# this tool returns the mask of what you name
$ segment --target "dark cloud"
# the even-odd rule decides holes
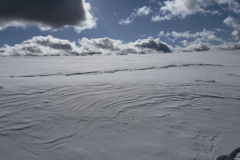
[[[46,28],[49,27],[52,29],[56,29],[67,26],[81,27],[86,28],[87,25],[89,28],[94,26],[94,20],[91,16],[89,12],[89,8],[85,7],[85,0],[0,0],[0,27],[5,28],[8,26],[13,26],[12,22],[22,23],[22,27],[24,24],[39,25],[39,24]]]
[[[3,20],[7,21],[14,20],[23,20],[33,22],[40,22],[47,25],[51,26],[53,28],[59,28],[64,26],[65,25],[76,25],[80,22],[85,20],[85,14],[83,4],[81,0],[1,0],[0,3],[0,19]]]
[[[138,40],[135,42],[135,46],[140,48],[145,49],[143,48],[153,49],[157,51],[161,51],[165,53],[171,52],[171,51],[170,47],[166,44],[162,42],[158,39],[154,39],[150,37],[147,39],[142,39]]]

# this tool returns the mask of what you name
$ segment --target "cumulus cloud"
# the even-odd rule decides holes
[[[200,32],[192,33],[190,31],[180,32],[174,32],[176,31],[166,33],[165,34],[162,30],[159,34],[160,37],[163,36],[170,40],[170,41],[174,42],[178,39],[183,38],[191,39],[189,38],[196,38],[198,42],[199,41],[203,42],[206,41],[204,42],[213,41],[217,41],[221,42],[224,41],[220,38],[218,38],[215,36],[215,32],[213,31],[208,30],[204,29],[204,30]]]
[[[190,43],[186,40],[184,40],[180,42],[185,46],[188,46],[189,44]]]
[[[169,40],[174,41],[180,38],[183,39],[181,42],[182,43],[184,47],[178,47],[174,48],[175,51],[186,52],[200,51],[215,50],[232,50],[239,49],[239,46],[240,42],[236,43],[225,43],[218,45],[212,45],[208,42],[212,41],[219,42],[223,42],[223,40],[222,39],[215,36],[215,31],[210,31],[205,29],[201,32],[192,33],[188,31],[184,32],[176,32],[164,33],[162,30],[159,34],[159,36],[164,36],[167,38],[169,38]],[[231,33],[234,36],[237,41],[239,36],[239,31],[235,31]],[[218,30],[219,32],[223,32],[222,31],[221,29],[215,29]],[[191,37],[192,41],[188,41]]]
[[[198,51],[217,50],[231,50],[240,49],[240,42],[236,43],[225,43],[217,46],[213,46],[208,43],[204,43],[196,41],[192,42],[188,42],[187,40],[180,41],[186,46],[183,48],[178,47],[174,48],[171,46],[163,42],[158,38],[155,39],[151,37],[144,39],[139,39],[133,42],[125,43],[123,41],[107,38],[97,38],[93,39],[83,38],[78,41],[80,42],[71,42],[67,40],[60,39],[49,36],[44,37],[38,36],[23,42],[23,43],[12,46],[5,45],[4,47],[0,48],[0,57],[5,56],[75,56],[98,55],[117,55],[140,54],[151,54],[166,53],[175,51],[186,52]]]
[[[235,43],[234,42],[222,43],[224,44],[216,45],[211,45],[207,43],[190,43],[192,44],[188,43],[191,45],[187,45],[185,48],[177,47],[175,49],[175,51],[180,52],[192,52],[197,51],[197,52],[201,51],[216,50],[239,50],[240,48],[240,41]]]
[[[186,52],[190,52],[197,51],[197,52],[202,51],[206,51],[210,50],[210,48],[208,44],[204,43],[199,43],[201,44],[193,44],[189,45],[185,48],[178,48],[178,51]]]
[[[240,41],[236,43],[230,42],[226,43],[216,46],[211,47],[216,50],[236,50],[240,49]]]
[[[116,40],[112,39],[105,37],[107,38],[99,38],[93,39],[83,38],[80,40],[79,41],[80,46],[81,44],[80,51],[81,49],[81,54],[85,55],[102,54],[106,55],[107,54],[122,54],[120,53],[124,51],[120,50],[122,49],[123,42],[119,40]]]
[[[123,25],[127,25],[132,23],[136,17],[141,16],[148,16],[152,11],[150,7],[144,6],[143,7],[136,9],[135,8],[133,12],[132,12],[130,16],[125,19],[120,20],[119,23],[119,24]]]
[[[150,37],[146,39],[140,39],[134,42],[124,43],[121,41],[108,38],[99,38],[93,39],[83,38],[77,43],[66,40],[55,38],[51,36],[43,37],[39,36],[37,37],[33,37],[32,39],[24,41],[22,44],[18,44],[11,46],[6,45],[0,49],[0,56],[73,56],[94,55],[98,54],[105,55],[115,55],[138,54],[145,54],[162,53],[171,52],[171,46],[170,46],[163,42],[158,39],[154,39]]]
[[[134,41],[134,46],[139,48],[143,50],[144,52],[144,49],[152,49],[157,51],[161,51],[167,53],[167,52],[171,52],[171,46],[170,46],[163,42],[161,42],[159,38],[155,39],[154,39],[150,37],[147,39],[140,39],[135,42]]]
[[[85,0],[50,0],[52,1],[46,0],[20,0],[22,1],[16,0],[2,0],[0,3],[0,30],[4,29],[10,26],[17,27],[25,27],[31,25],[38,26],[42,30],[46,30],[53,29],[55,30],[64,27],[70,27],[68,26],[75,27],[76,31],[80,32],[85,29],[93,28],[96,24],[96,19],[91,12],[91,8],[90,4],[85,2]]]
[[[161,41],[157,38],[158,39],[152,39],[154,38],[150,37],[146,39],[138,39],[138,40],[134,42],[124,43],[121,41],[108,38],[102,38],[92,39],[84,38],[80,41],[82,52],[82,53],[86,54],[91,53],[95,53],[95,52],[103,54],[114,54],[118,55],[135,54],[146,54],[151,53],[149,54],[156,53],[164,53],[171,52],[171,46]]]
[[[160,2],[160,14],[158,14],[152,17],[152,21],[157,21],[170,20],[174,18],[175,17],[183,19],[184,18],[190,15],[193,15],[199,13],[205,15],[210,14],[214,15],[215,14],[219,14],[221,13],[215,10],[208,10],[204,9],[208,6],[209,6],[209,2],[201,0],[167,0],[169,1],[165,1],[163,5]]]
[[[24,41],[22,44],[17,44],[13,46],[10,46],[6,45],[2,48],[0,49],[3,51],[0,55],[3,56],[50,56],[69,55],[78,55],[80,54],[79,49],[75,44],[67,40],[64,40],[52,37],[53,36],[41,37],[43,36],[39,36],[37,37],[33,37],[32,39]]]

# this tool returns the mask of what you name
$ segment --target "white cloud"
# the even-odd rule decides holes
[[[32,39],[24,41],[22,44],[17,44],[13,46],[10,46],[6,45],[0,50],[4,51],[4,52],[0,54],[2,56],[47,56],[66,55],[79,55],[80,51],[78,47],[73,43],[67,40],[58,39],[51,36],[44,37],[40,36],[36,37],[33,37]]]
[[[127,25],[132,23],[134,19],[135,18],[132,18],[131,16],[129,17],[128,18],[124,20],[125,19],[120,20],[119,23],[121,25]]]
[[[229,4],[227,3],[234,1],[232,0],[213,0],[214,2],[220,4],[220,5],[223,4]]]
[[[9,21],[4,21],[0,20],[0,30],[3,30],[8,27],[12,26],[13,27],[18,27],[16,28],[20,27],[24,28],[28,26],[26,25],[30,25],[29,24],[25,22],[26,23],[17,21],[13,21],[7,22]]]
[[[122,48],[123,42],[119,40],[109,39],[111,38],[98,38],[94,39],[82,38],[83,39],[79,40],[79,44],[81,45],[80,50],[81,50],[81,54],[85,55],[102,54],[113,54],[120,53]]]
[[[206,14],[217,15],[222,15],[222,13],[216,10],[212,10],[214,11],[206,11]]]
[[[237,14],[240,14],[240,3],[235,0],[214,0],[214,2],[220,5],[228,5],[229,10]]]
[[[220,32],[224,32],[224,29],[219,28],[215,28],[216,31]]]
[[[85,10],[86,20],[81,23],[77,26],[74,26],[75,30],[79,33],[84,30],[86,29],[90,29],[96,27],[97,25],[96,20],[97,22],[97,19],[91,11],[91,7],[90,3],[86,3],[85,0],[83,0],[83,5]]]
[[[239,40],[240,38],[240,32],[236,30],[234,30],[231,34],[234,38],[235,40]]]
[[[236,19],[230,16],[228,17],[222,22],[228,26],[233,28],[237,30],[240,30],[240,24],[239,20]]]
[[[236,50],[240,49],[240,41],[236,43],[231,42],[227,43],[224,43],[219,45],[213,46],[215,45],[211,45],[208,43],[192,43],[184,48],[180,48],[180,47],[175,48],[175,51],[180,52],[188,52],[199,51],[216,50]]]
[[[213,46],[212,49],[219,50],[235,50],[240,49],[240,41],[236,43],[231,42],[222,44],[217,46]]]
[[[190,43],[186,40],[184,40],[180,42],[185,46],[188,46],[189,44]]]
[[[170,15],[166,15],[162,16],[161,15],[153,16],[151,20],[152,21],[154,22],[167,20],[171,20],[173,16],[169,14]]]
[[[136,10],[136,16],[146,16],[150,14],[151,12],[151,11],[150,7],[144,6],[143,7]]]
[[[208,37],[207,35],[207,40],[214,41],[221,41],[219,42],[224,41],[220,38],[218,38],[214,35],[209,35]]]
[[[139,35],[137,36],[142,38],[147,36],[145,35],[147,34],[141,34],[143,35]]]
[[[229,2],[229,8],[232,12],[236,12],[235,13],[240,15],[240,3],[238,2]]]
[[[193,44],[186,46],[188,47],[182,48],[178,48],[177,51],[187,52],[191,52],[198,51],[196,52],[202,51],[206,51],[211,49],[208,44],[204,43],[199,43],[201,44]]]
[[[119,23],[119,24],[123,25],[127,25],[133,22],[136,17],[141,16],[148,16],[152,11],[150,7],[144,6],[142,7],[137,9],[133,9],[135,10],[131,13],[131,15],[125,19],[120,20]]]
[[[204,42],[213,41],[220,41],[218,42],[224,41],[220,38],[217,38],[214,31],[210,31],[205,29],[204,30],[200,32],[192,33],[190,31],[182,32],[176,32],[174,31],[169,33],[169,32],[165,34],[164,33],[162,30],[159,34],[160,38],[162,36],[164,36],[170,40],[170,41],[175,42],[177,39],[182,38],[186,38],[188,39],[193,38],[197,38],[197,41],[203,42],[206,41]]]
[[[206,51],[211,49],[212,47],[209,42],[213,41],[218,42],[223,42],[223,40],[222,39],[215,36],[215,32],[204,29],[203,31],[199,32],[191,33],[190,31],[182,32],[174,32],[176,31],[165,33],[162,30],[159,34],[160,38],[162,36],[167,38],[168,39],[173,42],[177,40],[178,39],[184,39],[180,41],[184,47],[177,47],[173,49],[176,51],[185,52],[202,51]],[[193,41],[188,41],[191,39]]]
[[[214,10],[206,10],[205,8],[210,5],[208,1],[198,0],[169,0],[164,2],[164,4],[163,6],[161,2],[160,5],[160,14],[158,14],[152,17],[152,21],[156,22],[157,21],[170,20],[176,17],[180,18],[181,19],[185,18],[190,15],[193,15],[199,13],[205,15],[210,14],[214,15],[215,14],[222,14],[218,11]]]
[[[159,37],[164,36],[165,36],[165,35],[164,31],[160,31],[159,33]]]
[[[235,40],[239,40],[240,34],[239,36],[240,28],[240,21],[237,19],[234,18],[230,16],[226,18],[223,22],[225,24],[230,27],[234,29],[234,30],[231,34],[234,38]]]
[[[161,7],[161,9],[160,9],[163,13],[164,15],[166,12],[170,12],[172,14],[170,15],[181,17],[179,18],[184,18],[188,15],[191,14],[195,14],[195,13],[203,10],[198,2],[198,0],[175,0],[173,1],[166,1],[164,2],[165,6]]]

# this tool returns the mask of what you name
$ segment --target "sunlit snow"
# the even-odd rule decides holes
[[[219,155],[231,152],[234,148],[239,147],[240,133],[240,50],[235,51],[176,53],[140,55],[67,57],[0,57],[0,160],[134,160],[213,160]]]

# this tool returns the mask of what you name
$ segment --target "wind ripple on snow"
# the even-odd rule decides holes
[[[220,89],[227,89],[218,87],[205,84],[190,85],[132,84],[127,84],[121,85],[107,83],[103,84],[95,84],[89,85],[48,87],[36,88],[25,88],[25,92],[11,93],[6,94],[0,93],[0,136],[2,138],[2,143],[11,143],[20,145],[25,150],[29,152],[34,157],[37,155],[46,155],[46,160],[60,152],[66,154],[73,151],[77,158],[83,156],[82,153],[87,153],[91,152],[92,155],[101,153],[101,148],[110,150],[113,148],[123,150],[124,147],[132,147],[144,151],[150,146],[149,156],[156,157],[160,156],[166,159],[176,158],[181,156],[190,159],[213,159],[212,155],[216,149],[216,146],[221,139],[217,132],[219,128],[215,126],[214,132],[202,125],[216,118],[218,120],[218,111],[214,108],[210,106],[204,106],[201,102],[209,100],[220,101],[226,97],[232,101],[239,101],[235,95],[239,91],[229,87],[232,92],[219,93]],[[180,155],[184,150],[189,150],[192,154]],[[130,158],[135,151],[128,148],[132,151],[129,154]],[[213,119],[209,115],[210,111]],[[171,141],[171,145],[169,147],[169,141]]]

